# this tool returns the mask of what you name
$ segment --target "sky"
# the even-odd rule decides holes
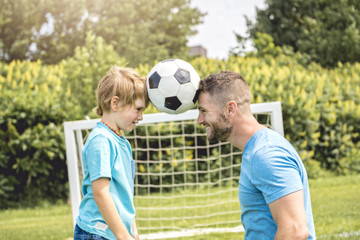
[[[256,16],[256,7],[263,10],[265,7],[265,0],[192,0],[192,6],[198,7],[202,13],[206,11],[207,15],[203,17],[203,23],[194,28],[199,32],[197,34],[189,38],[188,46],[192,46],[201,45],[207,49],[207,56],[210,58],[216,58],[223,59],[228,57],[229,50],[237,45],[236,38],[234,32],[238,33],[245,36],[247,28],[244,14],[250,19],[254,21]]]

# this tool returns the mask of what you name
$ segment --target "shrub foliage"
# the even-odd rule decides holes
[[[112,66],[111,61],[123,61],[115,55],[105,59],[101,53],[92,59],[88,53],[96,53],[101,48],[90,45],[100,46],[104,43],[100,40],[90,39],[88,49],[79,49],[76,57],[55,65],[45,65],[39,62],[14,61],[8,64],[0,63],[0,208],[14,207],[20,204],[35,204],[42,200],[66,199],[68,194],[66,162],[63,129],[63,121],[82,119],[92,106],[95,106],[94,88],[102,71],[107,71],[102,68],[96,71],[90,69],[105,65]],[[306,66],[298,62],[302,55],[290,56],[281,54],[276,57],[264,56],[260,58],[252,57],[232,57],[227,60],[220,60],[197,58],[191,61],[201,77],[224,70],[231,70],[241,73],[251,88],[253,103],[281,101],[286,138],[295,146],[306,165],[310,176],[315,178],[323,168],[342,174],[359,172],[360,106],[360,63],[340,64],[332,69],[327,69],[313,63]],[[140,65],[137,70],[145,76],[152,66]],[[183,164],[168,163],[163,166],[183,168]],[[81,96],[75,93],[72,89],[80,89]],[[190,160],[195,153],[186,152]],[[185,167],[191,167],[196,165],[190,162]],[[81,89],[82,84],[90,85]],[[85,103],[87,95],[90,100]],[[74,72],[70,71],[72,65]],[[190,139],[186,144],[191,144]]]
[[[61,80],[62,70],[61,66],[43,66],[41,62],[14,61],[9,64],[0,63],[0,80],[1,84],[0,95],[0,178],[5,179],[0,188],[1,207],[10,207],[19,203],[26,204],[49,198],[65,198],[67,194],[67,184],[64,139],[62,131],[62,122],[69,117],[73,117],[65,110],[70,107],[61,97]]]

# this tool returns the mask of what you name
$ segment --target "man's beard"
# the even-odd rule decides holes
[[[232,131],[232,127],[228,120],[227,120],[223,114],[220,114],[218,117],[216,122],[212,123],[209,125],[210,131],[210,135],[208,136],[208,140],[211,141],[216,140],[220,141],[224,141],[228,139]]]

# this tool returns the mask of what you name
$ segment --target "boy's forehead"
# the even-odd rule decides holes
[[[139,98],[135,100],[135,105],[138,107],[144,107],[145,106],[145,102],[144,99],[141,99]]]

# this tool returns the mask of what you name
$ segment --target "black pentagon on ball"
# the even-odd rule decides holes
[[[160,81],[161,78],[159,74],[155,71],[149,78],[149,86],[151,89],[158,88]]]
[[[169,109],[173,110],[177,110],[181,105],[182,104],[179,99],[175,96],[173,97],[169,97],[165,98],[165,101],[164,106]]]
[[[196,92],[194,97],[192,101],[193,101],[194,105],[198,100],[198,97],[200,93],[199,88]]]
[[[190,80],[190,75],[189,71],[188,71],[184,69],[179,68],[174,75],[174,76],[180,84],[184,84],[190,82],[191,78]]]

